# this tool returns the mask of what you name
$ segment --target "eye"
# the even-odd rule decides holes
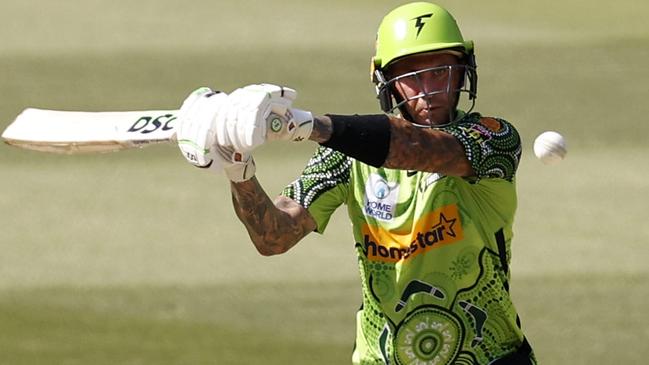
[[[440,77],[445,75],[447,73],[447,69],[445,67],[443,68],[436,68],[431,70],[431,74],[436,77]]]

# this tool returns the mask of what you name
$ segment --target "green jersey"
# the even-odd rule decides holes
[[[375,168],[324,147],[318,149],[301,176],[284,190],[284,194],[307,208],[317,223],[318,232],[324,232],[331,214],[344,203],[352,223],[362,285],[363,304],[357,315],[357,331],[353,362],[359,364],[485,364],[517,351],[524,341],[515,309],[508,294],[510,247],[513,220],[517,202],[514,176],[521,153],[520,139],[513,126],[501,119],[483,117],[473,112],[457,122],[439,129],[455,136],[463,146],[477,177],[469,179],[442,175],[437,173]]]

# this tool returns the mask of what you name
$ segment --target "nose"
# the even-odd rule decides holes
[[[418,90],[420,94],[424,94],[427,98],[442,93],[446,92],[448,87],[448,71],[444,69],[440,70],[431,70],[422,72],[416,75],[416,80],[415,85]]]

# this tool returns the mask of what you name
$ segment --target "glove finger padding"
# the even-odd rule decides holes
[[[233,147],[237,150],[244,151],[249,151],[253,145],[263,142],[263,135],[266,131],[257,131],[249,127],[256,125],[256,121],[260,114],[260,106],[264,105],[268,97],[268,93],[260,89],[246,88],[240,88],[230,94],[225,105],[216,118],[217,141],[220,145]],[[260,136],[252,135],[251,133],[258,133],[263,134]]]
[[[290,105],[297,97],[297,91],[291,88],[270,84],[254,84],[245,87],[244,89],[254,91],[260,91],[269,94],[271,98],[282,98],[288,100]]]
[[[177,133],[178,146],[186,160],[191,164],[197,167],[204,168],[208,168],[215,171],[221,171],[222,166],[219,160],[215,158],[213,147],[215,140],[214,117],[227,98],[227,94],[214,91],[208,88],[199,88],[187,97],[180,108],[178,116],[179,126]]]
[[[225,106],[219,113],[216,119],[217,142],[224,146],[232,146],[236,150],[246,152],[252,150],[265,142],[267,133],[267,120],[271,113],[285,115],[293,100],[296,96],[296,92],[292,89],[284,88],[275,85],[263,84],[255,84],[238,89],[229,95]]]
[[[256,85],[266,90],[269,95],[270,101],[269,106],[271,107],[264,110],[264,119],[267,120],[272,113],[282,117],[286,116],[288,110],[291,106],[293,101],[297,98],[297,91],[291,88],[268,84],[262,84],[260,85]]]

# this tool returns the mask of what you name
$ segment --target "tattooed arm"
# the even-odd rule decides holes
[[[251,239],[260,254],[267,256],[284,253],[292,247],[309,233],[316,229],[316,222],[306,209],[294,201],[284,196],[278,196],[273,203],[254,176],[252,179],[238,183],[231,182],[232,198],[235,212],[246,228]]]
[[[475,175],[473,169],[460,142],[453,135],[434,129],[416,127],[406,120],[395,117],[390,117],[390,143],[388,155],[383,166],[388,168],[434,172],[442,173],[446,175],[467,177]],[[331,137],[333,129],[331,119],[326,116],[315,117],[314,127],[310,139],[320,143],[326,142]]]
[[[434,129],[417,127],[402,118],[390,117],[391,131],[390,149],[384,167],[441,173],[445,175],[467,177],[475,174],[468,160],[463,146],[453,135]]]

